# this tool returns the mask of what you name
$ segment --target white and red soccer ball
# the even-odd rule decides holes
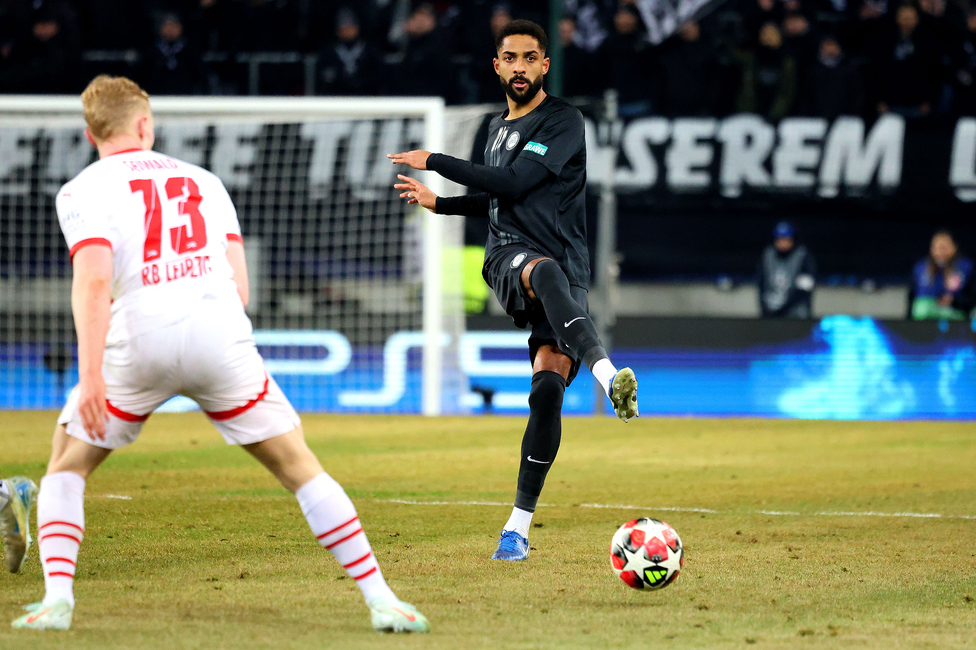
[[[672,583],[677,577],[683,565],[683,548],[680,538],[674,529],[666,523],[655,519],[641,518],[624,523],[614,534],[610,547],[610,556],[614,572],[628,585],[636,589],[661,589]]]

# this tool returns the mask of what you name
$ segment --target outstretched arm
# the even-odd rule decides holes
[[[495,196],[511,199],[519,199],[547,178],[549,171],[546,166],[534,160],[520,156],[508,167],[495,167],[475,164],[446,155],[417,150],[388,156],[395,163],[407,164],[415,169],[435,171],[444,177],[458,183]]]
[[[439,197],[426,186],[415,179],[402,175],[397,176],[403,182],[393,185],[397,189],[403,190],[399,197],[408,199],[408,204],[418,204],[434,213],[478,217],[488,217],[489,195],[485,193],[471,195],[451,197]]]

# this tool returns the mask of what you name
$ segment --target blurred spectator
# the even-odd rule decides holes
[[[300,38],[298,0],[234,0],[239,2],[243,1],[246,8],[243,14],[243,21],[238,48],[243,51],[288,51],[297,49],[300,45]]]
[[[484,25],[479,25],[479,35],[475,42],[480,44],[470,49],[472,60],[471,77],[476,87],[476,101],[483,103],[499,102],[499,79],[492,64],[492,59],[496,56],[495,43],[495,35],[513,19],[507,4],[496,4],[487,16],[489,30],[484,29]],[[482,13],[480,18],[484,19],[486,14]]]
[[[109,50],[132,49],[143,49],[146,43],[152,42],[152,26],[145,3],[128,0],[86,0],[80,5],[84,12],[82,18],[84,45],[87,49]]]
[[[563,94],[568,97],[599,96],[601,89],[599,75],[597,55],[580,47],[576,41],[577,32],[575,20],[571,18],[563,18],[559,25],[559,36],[563,49]]]
[[[909,317],[916,320],[929,319],[941,319],[960,320],[967,316],[968,309],[962,310],[952,305],[957,297],[965,298],[961,291],[972,278],[974,267],[972,261],[960,255],[953,236],[948,230],[939,230],[933,235],[928,256],[917,263],[913,269],[911,289],[909,295]]]
[[[671,117],[684,116],[713,116],[716,106],[715,90],[718,70],[718,54],[715,48],[703,38],[699,23],[691,21],[681,27],[677,34],[671,37],[661,45],[660,58],[661,82],[661,113]]]
[[[893,112],[908,118],[920,118],[930,114],[937,99],[939,83],[935,46],[919,27],[919,11],[912,5],[905,4],[898,7],[895,17],[896,28],[882,44],[876,58],[880,81],[877,109],[879,113]]]
[[[410,19],[416,8],[411,0],[388,0],[384,2],[371,3],[373,10],[373,19],[371,23],[369,32],[374,42],[382,42],[384,48],[389,52],[400,52],[408,44],[409,38],[406,31],[406,24]]]
[[[795,97],[797,80],[796,63],[783,49],[783,39],[779,28],[773,23],[765,23],[759,31],[759,42],[754,52],[745,52],[742,56],[742,83],[738,102],[738,110],[761,115],[772,121],[776,121],[788,115]]]
[[[764,250],[760,261],[758,273],[759,278],[758,289],[761,315],[765,318],[812,318],[812,294],[815,284],[816,265],[814,259],[805,246],[796,244],[795,228],[789,222],[781,222],[774,228],[774,242]]]
[[[152,48],[144,52],[142,61],[143,69],[143,84],[146,91],[155,95],[195,95],[204,93],[204,79],[200,55],[184,36],[183,23],[178,14],[164,14],[161,20],[156,40]]]
[[[31,4],[26,0],[17,1],[0,1],[0,70],[15,47],[18,41],[27,41],[30,34],[31,20]]]
[[[438,96],[453,99],[455,86],[449,52],[443,38],[437,33],[437,18],[432,5],[424,3],[413,11],[403,27],[408,39],[402,60],[390,73],[393,95]]]
[[[846,56],[838,40],[832,36],[826,36],[821,40],[818,55],[807,71],[805,82],[802,86],[799,102],[799,113],[803,115],[833,119],[841,115],[860,115],[864,107],[864,85],[859,67]]]
[[[798,72],[807,69],[817,57],[818,39],[809,19],[799,11],[787,13],[782,23],[783,50],[796,62]]]
[[[574,22],[576,29],[575,42],[581,49],[591,52],[598,51],[609,33],[606,27],[611,21],[618,4],[615,0],[565,0],[564,5],[566,12],[574,17]]]
[[[16,34],[8,44],[0,44],[0,93],[54,94],[72,93],[78,91],[77,66],[79,58],[78,34],[74,26],[74,14],[65,3],[42,3],[40,10],[32,12],[29,34]]]
[[[196,50],[203,52],[217,51],[235,53],[239,50],[239,42],[244,27],[246,6],[238,0],[199,0],[196,7],[191,11],[189,23],[193,26],[189,37]]]
[[[613,20],[613,30],[604,42],[601,54],[601,70],[607,81],[607,86],[616,89],[618,94],[619,115],[624,118],[634,118],[648,115],[652,113],[654,93],[652,86],[652,51],[643,32],[641,19],[637,11],[633,6],[622,5],[615,14]]]
[[[352,12],[361,35],[362,27],[361,20],[356,13],[352,2],[343,1],[340,6],[340,0],[318,0],[313,2],[304,1],[299,3],[299,29],[301,40],[301,49],[306,52],[315,53],[325,50],[333,41],[339,17],[339,12]],[[364,2],[356,3],[360,6],[375,4],[370,0]]]
[[[976,7],[969,11],[966,21],[965,31],[953,53],[954,67],[954,110],[957,115],[976,115]]]
[[[934,82],[936,86],[935,104],[933,108],[940,113],[948,113],[952,100],[952,55],[954,44],[959,42],[965,23],[965,15],[961,7],[955,3],[951,5],[945,0],[919,0],[920,18],[920,27],[929,37],[929,42],[933,49],[934,68],[937,76]]]
[[[893,13],[897,0],[861,0],[847,0],[846,14],[848,18],[838,26],[838,34],[846,50],[854,57],[871,57],[887,36],[890,28],[891,19],[889,11]]]
[[[970,273],[960,288],[953,296],[951,307],[964,315],[964,318],[969,318],[976,309],[976,273]]]
[[[374,95],[379,93],[382,79],[382,61],[380,53],[373,45],[362,38],[359,22],[354,12],[344,9],[337,14],[335,35],[337,40],[320,53],[317,88],[318,94],[334,95]]]
[[[742,9],[746,32],[750,35],[750,41],[747,45],[751,47],[758,43],[758,37],[762,26],[768,23],[780,24],[784,16],[784,6],[780,0],[746,0]]]
[[[563,0],[564,17],[557,36],[564,45],[564,92],[571,96],[594,96],[607,87],[617,88],[624,117],[653,113],[721,116],[736,110],[750,110],[772,119],[794,112],[827,115],[855,110],[844,100],[841,107],[810,106],[824,99],[828,84],[841,80],[843,88],[826,93],[829,103],[857,94],[856,107],[918,116],[949,111],[972,115],[976,109],[976,20],[965,13],[966,0],[738,0],[702,14],[705,29],[696,22],[680,29],[660,46],[650,46],[640,8],[662,0]],[[433,93],[439,88],[452,99],[490,102],[497,101],[497,77],[492,69],[493,33],[513,18],[547,19],[549,0],[157,0],[0,0],[0,74],[22,68],[28,49],[39,47],[32,29],[41,13],[57,8],[58,40],[75,43],[74,49],[109,51],[82,59],[83,72],[144,73],[165,58],[167,70],[176,58],[184,68],[192,55],[201,59],[207,93],[237,93],[249,88],[248,67],[237,58],[240,52],[319,53],[319,72],[328,76],[337,71],[336,14],[353,10],[358,32],[354,50],[362,43],[385,64],[401,59],[398,70],[428,71],[411,79],[383,77],[383,92]],[[259,70],[261,92],[301,92],[305,71],[292,55],[279,62],[264,60]],[[183,16],[183,35],[172,42],[173,54],[152,27],[168,12]],[[862,94],[847,91],[859,69],[865,85]],[[148,59],[134,71],[132,52],[138,50]],[[334,93],[360,93],[349,78],[346,90],[331,88]],[[734,63],[741,66],[743,74],[724,74]],[[837,38],[823,47],[824,30]],[[843,45],[840,56],[823,51]]]

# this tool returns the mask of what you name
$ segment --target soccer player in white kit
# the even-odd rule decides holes
[[[327,473],[305,443],[299,417],[274,380],[266,373],[244,310],[248,300],[248,282],[241,233],[234,206],[220,179],[202,168],[152,151],[154,141],[153,120],[147,94],[129,79],[98,76],[82,94],[87,138],[98,150],[100,158],[63,187],[57,195],[57,214],[73,260],[72,307],[78,339],[79,382],[68,398],[54,434],[52,455],[37,498],[38,542],[46,589],[43,601],[25,607],[28,613],[12,623],[17,628],[68,630],[74,609],[73,580],[85,529],[84,494],[86,478],[113,450],[134,442],[150,413],[176,393],[194,398],[227,442],[242,446],[270,470],[286,489],[294,492],[314,535],[335,557],[363,592],[375,630],[393,632],[427,632],[428,620],[411,605],[398,600],[385,581],[349,497]]]

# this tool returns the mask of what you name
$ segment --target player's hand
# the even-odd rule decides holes
[[[388,154],[387,157],[395,164],[405,164],[414,169],[421,170],[427,170],[427,160],[431,153],[423,150],[414,150],[406,152],[394,154]]]
[[[394,185],[395,189],[405,190],[400,194],[400,198],[408,198],[408,204],[418,204],[432,212],[436,211],[435,210],[437,195],[430,190],[427,186],[412,178],[402,175],[397,176],[402,182]]]
[[[108,418],[105,381],[100,372],[97,376],[83,377],[79,380],[78,389],[79,393],[78,412],[85,430],[92,440],[105,440]]]

